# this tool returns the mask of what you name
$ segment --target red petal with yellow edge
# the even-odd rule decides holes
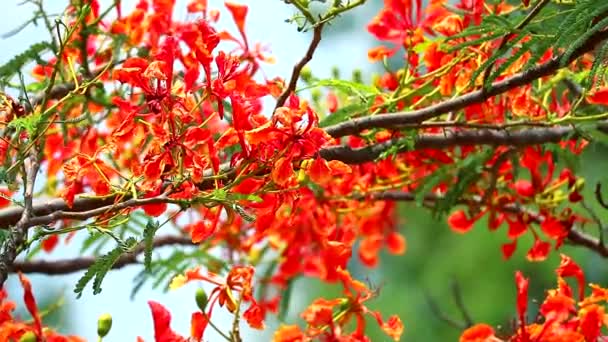
[[[403,324],[399,317],[395,315],[393,315],[386,321],[388,322],[383,323],[381,327],[384,332],[396,341],[399,341],[403,332],[404,328]]]
[[[318,184],[325,184],[332,178],[331,174],[331,170],[326,160],[320,158],[316,158],[312,163],[308,171],[308,175],[312,181]]]
[[[310,340],[304,335],[299,326],[295,325],[283,325],[278,328],[274,334],[273,338],[273,342],[301,342]]]

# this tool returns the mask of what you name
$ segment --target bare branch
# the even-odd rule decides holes
[[[287,87],[280,95],[273,111],[280,107],[284,105],[287,99],[292,92],[296,89],[297,83],[299,79],[301,71],[306,65],[313,57],[314,53],[320,42],[322,37],[322,31],[324,24],[322,22],[317,24],[314,28],[313,32],[313,36],[305,55],[302,58],[294,67],[292,73],[289,83]]]
[[[88,268],[96,261],[96,257],[92,256],[85,256],[72,259],[68,259],[49,261],[44,260],[30,261],[22,261],[14,262],[10,271],[12,272],[35,273],[40,273],[50,275],[56,275],[67,274],[80,271]],[[195,246],[189,237],[175,236],[164,236],[153,239],[153,248],[157,248],[165,246],[173,246],[178,245],[191,246]],[[140,262],[136,259],[146,249],[142,242],[130,253],[122,255],[112,267],[114,269],[118,269],[131,264],[136,264]]]
[[[511,89],[527,84],[536,79],[552,74],[560,68],[563,55],[558,55],[547,62],[492,84],[488,89],[480,89],[422,109],[406,112],[388,113],[358,118],[327,127],[325,131],[335,138],[357,134],[367,129],[376,128],[393,128],[400,125],[419,123],[452,111],[458,111],[472,104],[480,103],[491,97],[505,92]],[[571,61],[590,51],[600,42],[608,38],[608,29],[595,34],[571,56]]]

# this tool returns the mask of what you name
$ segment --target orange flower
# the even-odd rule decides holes
[[[477,324],[465,330],[460,337],[459,342],[489,342],[498,341],[494,334],[494,329],[490,326],[486,324]]]

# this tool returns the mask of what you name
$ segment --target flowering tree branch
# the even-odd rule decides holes
[[[529,83],[534,80],[551,74],[563,67],[562,60],[564,55],[558,55],[543,64],[531,68],[515,75],[494,83],[488,89],[481,89],[414,111],[379,114],[352,119],[326,128],[326,132],[336,138],[357,134],[367,129],[376,128],[394,128],[401,125],[419,123],[449,112],[460,110],[470,105],[482,102],[493,96],[503,93],[509,90]],[[602,30],[591,36],[571,57],[569,62],[594,49],[597,44],[608,38],[608,30]]]
[[[568,233],[567,240],[572,245],[585,247],[603,257],[608,258],[608,247],[599,239],[573,227]],[[412,202],[416,200],[416,194],[405,191],[391,190],[389,191],[376,192],[368,195],[368,198],[379,200],[385,200],[407,202]],[[525,212],[535,222],[540,224],[545,218],[538,214],[514,204],[510,204],[500,209],[515,213]],[[437,202],[441,200],[443,196],[436,194],[429,194],[424,196],[423,203],[431,208]],[[482,198],[478,196],[470,198],[463,198],[459,199],[458,203],[463,204],[467,204],[482,205]]]
[[[414,139],[414,149],[435,148],[439,149],[457,146],[484,145],[501,146],[522,146],[556,142],[573,137],[577,130],[571,126],[532,128],[514,131],[491,129],[476,129],[457,131],[450,131],[443,134],[422,134]],[[77,197],[71,207],[62,199],[55,199],[34,204],[32,208],[33,217],[26,222],[25,227],[49,224],[58,220],[67,219],[84,220],[99,215],[148,204],[167,203],[173,202],[170,198],[160,196],[146,199],[132,199],[127,196],[123,197],[121,203],[118,195],[101,198]],[[374,161],[390,148],[399,144],[403,145],[398,152],[406,151],[411,149],[411,144],[407,144],[407,138],[402,138],[357,148],[344,145],[323,148],[320,152],[321,157],[328,160],[337,160],[349,164],[357,164]],[[0,227],[7,228],[17,223],[25,208],[17,206],[0,209]],[[200,189],[209,189],[213,187],[213,182],[210,178],[199,185]],[[228,169],[223,173],[228,179],[235,176],[234,170]],[[608,123],[599,123],[596,128],[604,130],[608,127]]]
[[[34,273],[40,273],[50,275],[54,275],[67,274],[80,271],[88,268],[96,261],[96,257],[92,256],[84,256],[71,259],[55,260],[49,261],[45,260],[25,261],[20,261],[14,262],[10,270],[11,272]],[[155,238],[152,244],[153,248],[158,248],[166,246],[174,246],[178,245],[187,246],[196,246],[192,242],[190,237],[176,236],[164,236]],[[140,263],[137,257],[145,251],[145,244],[141,243],[131,252],[123,255],[112,266],[113,269],[118,269],[128,265]]]

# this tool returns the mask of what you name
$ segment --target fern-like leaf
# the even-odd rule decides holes
[[[154,236],[159,228],[159,225],[157,221],[151,220],[146,224],[143,234],[144,242],[144,266],[146,271],[150,272],[151,270],[152,253]]]
[[[32,45],[25,51],[17,55],[10,60],[6,63],[0,66],[0,83],[5,82],[20,71],[27,63],[35,61],[41,64],[45,63],[41,60],[41,54],[46,51],[51,49],[51,44],[47,42],[41,42]]]

